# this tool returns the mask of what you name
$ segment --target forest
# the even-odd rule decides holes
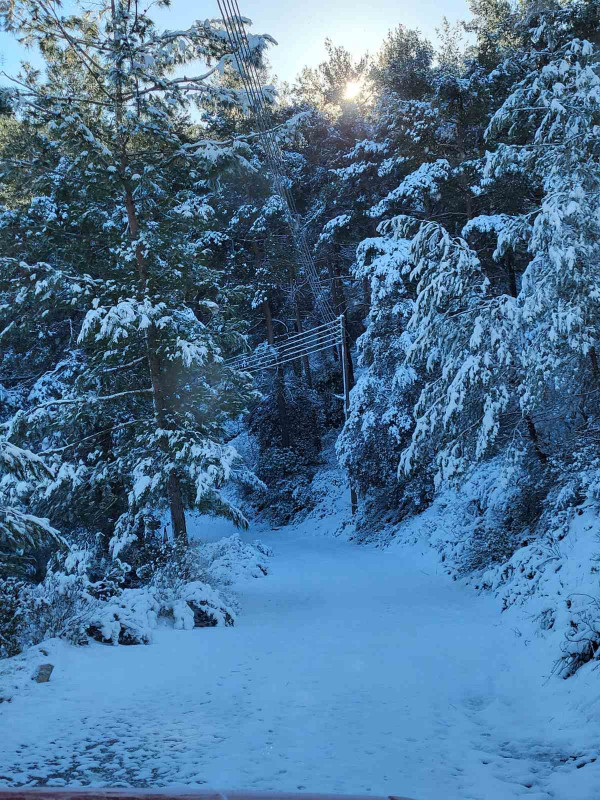
[[[235,535],[213,544],[190,534],[190,519],[226,518],[242,532],[258,520],[276,529],[302,520],[319,504],[322,465],[334,463],[350,493],[344,525],[355,543],[385,547],[412,536],[427,538],[445,572],[477,593],[493,593],[507,607],[534,599],[536,627],[556,634],[554,674],[566,679],[600,657],[598,504],[600,492],[600,5],[594,0],[470,0],[471,18],[458,26],[443,22],[436,44],[394,18],[378,52],[358,57],[328,38],[326,61],[301,69],[295,82],[279,82],[268,65],[273,39],[242,20],[283,171],[276,177],[222,19],[199,20],[183,31],[159,30],[139,0],[113,0],[105,6],[79,2],[77,14],[65,15],[57,0],[1,0],[2,28],[41,52],[44,70],[24,62],[18,74],[0,79],[0,657],[9,658],[53,636],[72,642],[144,643],[158,617],[169,617],[177,629],[234,625],[238,609],[228,592],[223,563],[264,576],[270,548]],[[324,303],[343,321],[345,341],[285,361],[277,356],[279,341],[325,325]],[[273,358],[265,368],[249,373],[241,356],[259,353]],[[567,545],[578,520],[584,520],[580,560]],[[343,358],[350,392],[345,415]],[[308,250],[298,254],[298,229]]]

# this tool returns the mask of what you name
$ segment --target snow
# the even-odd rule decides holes
[[[10,703],[0,704],[1,727],[11,734],[0,737],[0,785],[188,786],[231,789],[389,794],[402,794],[420,800],[509,800],[513,798],[595,800],[600,777],[597,675],[585,667],[567,682],[549,675],[552,661],[548,641],[528,636],[529,616],[516,607],[500,617],[497,600],[449,579],[416,519],[408,525],[403,544],[385,549],[358,545],[334,531],[351,532],[341,477],[327,468],[315,480],[321,503],[298,525],[270,531],[256,524],[241,538],[248,543],[258,535],[274,552],[266,579],[241,574],[235,586],[243,611],[234,626],[184,630],[159,627],[150,646],[113,647],[96,644],[77,649],[54,639],[4,663],[19,687]],[[230,522],[199,517],[190,520],[190,535],[212,540],[234,532]],[[27,678],[44,660],[56,664],[51,682],[38,685]]]
[[[428,197],[439,199],[440,186],[448,179],[450,172],[450,163],[445,159],[439,159],[432,163],[423,163],[413,172],[404,179],[398,187],[393,190],[368,211],[369,216],[378,217],[386,213],[394,203],[402,201],[414,204],[416,209],[420,211],[424,209],[424,199]]]

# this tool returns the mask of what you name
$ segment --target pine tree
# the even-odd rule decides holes
[[[26,123],[37,132],[43,157],[14,166],[10,179],[38,189],[45,183],[43,195],[32,196],[27,205],[5,210],[4,227],[27,231],[4,260],[5,292],[16,300],[19,316],[4,308],[13,347],[38,308],[41,328],[59,303],[69,307],[73,335],[66,344],[69,377],[52,386],[51,397],[23,412],[13,423],[14,434],[45,437],[47,452],[61,462],[55,481],[55,498],[77,497],[79,505],[113,497],[122,509],[115,528],[114,552],[143,530],[145,517],[156,507],[168,506],[173,533],[180,542],[186,541],[185,508],[223,514],[244,525],[244,515],[221,496],[220,489],[230,477],[246,475],[233,448],[224,443],[224,424],[244,410],[253,393],[247,377],[223,366],[223,354],[239,341],[240,334],[218,274],[203,258],[202,237],[213,214],[214,182],[222,168],[247,161],[243,144],[207,140],[187,116],[191,98],[198,107],[239,106],[244,99],[239,91],[220,87],[211,77],[228,68],[230,58],[223,29],[218,23],[197,23],[185,31],[159,33],[137,1],[115,0],[106,16],[86,12],[64,19],[53,2],[16,2],[7,21],[30,41],[38,41],[48,64],[48,82],[29,69],[21,78],[17,92]],[[215,63],[200,76],[174,78],[173,69],[198,58]],[[253,45],[259,54],[267,39],[254,36]]]
[[[389,520],[388,511],[392,508],[403,515],[414,511],[424,503],[429,491],[426,470],[422,471],[420,485],[409,485],[406,480],[398,481],[397,468],[401,454],[409,442],[414,425],[412,411],[419,393],[420,383],[418,373],[407,361],[407,354],[413,341],[407,327],[413,309],[408,240],[386,235],[363,240],[358,248],[355,275],[368,282],[371,301],[365,332],[357,340],[359,374],[351,398],[350,415],[336,443],[337,456],[341,465],[349,474],[362,502],[365,520],[371,528]]]
[[[600,375],[597,363],[599,315],[596,287],[598,283],[600,199],[600,176],[597,122],[600,109],[600,52],[596,45],[575,35],[599,13],[593,4],[582,1],[537,19],[530,51],[530,70],[495,115],[489,128],[489,138],[498,141],[497,149],[488,156],[486,172],[489,182],[497,182],[514,173],[524,174],[537,191],[520,213],[510,217],[502,231],[498,249],[515,250],[524,239],[530,259],[520,278],[518,320],[524,343],[520,356],[523,372],[520,400],[524,415],[530,419],[537,414],[547,419],[548,408],[560,406],[565,417],[582,421],[587,428],[596,414],[585,387],[596,384]],[[548,441],[556,439],[556,431],[545,430]]]

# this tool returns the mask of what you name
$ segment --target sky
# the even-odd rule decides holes
[[[278,41],[278,46],[270,49],[269,56],[274,71],[280,80],[292,81],[305,65],[315,66],[325,58],[324,39],[329,36],[336,45],[343,45],[359,58],[366,50],[374,54],[389,30],[399,24],[418,29],[435,42],[435,31],[445,15],[451,23],[469,16],[467,0],[414,0],[410,3],[400,3],[396,0],[370,0],[359,2],[351,0],[303,0],[285,4],[278,0],[238,0],[241,13],[252,20],[254,33],[268,33]],[[189,26],[195,19],[219,16],[217,0],[173,0],[171,10],[156,10],[155,17],[161,27],[172,29]],[[23,54],[35,64],[40,63],[32,53],[27,53],[7,33],[0,33],[0,68],[9,73],[16,72]],[[66,11],[73,3],[67,0],[64,4]]]

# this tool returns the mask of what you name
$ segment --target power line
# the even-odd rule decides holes
[[[317,306],[323,318],[327,321],[334,321],[336,316],[322,285],[302,226],[296,205],[285,174],[285,163],[279,143],[269,124],[266,100],[260,80],[254,64],[252,54],[238,5],[237,0],[218,0],[218,4],[240,76],[253,111],[264,143],[266,160],[272,175],[275,188],[283,202],[285,214],[289,224],[300,262],[303,266]]]
[[[275,187],[281,197],[300,261],[304,267],[314,298],[325,324],[303,334],[288,337],[265,353],[255,353],[246,358],[239,357],[228,362],[230,366],[250,372],[260,371],[273,366],[279,367],[283,364],[340,345],[344,390],[344,408],[347,421],[350,407],[349,392],[350,388],[348,346],[344,315],[337,317],[324,291],[300,221],[299,215],[285,175],[285,164],[279,144],[269,125],[264,93],[252,59],[252,55],[237,0],[218,0],[218,4],[244,87],[251,102],[265,147],[266,159],[272,175]],[[356,513],[357,505],[356,493],[351,485],[351,499],[352,513]]]
[[[251,354],[238,356],[228,359],[224,362],[227,367],[249,372],[272,368],[320,351],[341,345],[343,332],[341,318],[337,317],[332,323],[327,323],[305,332],[287,337],[276,344],[270,345],[269,349],[264,351],[255,351]]]

